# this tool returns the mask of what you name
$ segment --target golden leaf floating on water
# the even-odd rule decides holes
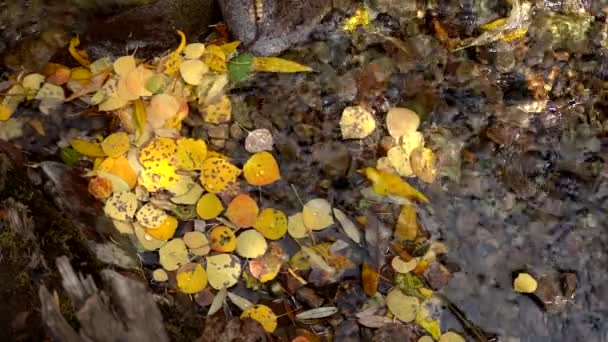
[[[363,139],[370,135],[376,129],[376,121],[370,111],[361,106],[346,107],[341,116],[340,125],[343,139]]]

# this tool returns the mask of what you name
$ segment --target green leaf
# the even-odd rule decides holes
[[[424,300],[425,298],[420,294],[418,290],[424,286],[423,282],[417,277],[409,272],[404,274],[400,273],[395,276],[395,283],[400,290],[405,294],[409,296],[414,296]]]
[[[68,147],[60,150],[60,157],[63,162],[67,165],[70,166],[74,166],[78,161],[80,157],[81,156],[79,152],[70,147]]]
[[[230,61],[228,65],[228,72],[230,81],[234,82],[238,82],[243,80],[247,78],[251,74],[253,61],[253,56],[247,53],[243,53],[232,59]]]

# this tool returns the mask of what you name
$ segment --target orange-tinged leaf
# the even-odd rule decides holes
[[[220,225],[214,228],[211,231],[209,235],[210,237],[211,249],[216,251],[223,252],[231,252],[235,250],[237,245],[236,237],[233,231],[229,227]]]
[[[152,229],[146,229],[146,231],[149,235],[158,240],[166,241],[173,237],[178,226],[178,221],[174,216],[167,215],[163,221],[160,226]]]
[[[177,142],[177,150],[176,161],[179,169],[187,171],[198,170],[202,169],[203,164],[207,157],[207,146],[204,140],[185,138],[180,138]]]
[[[248,195],[244,194],[239,194],[232,200],[227,209],[225,215],[230,221],[240,228],[248,228],[254,225],[259,213],[259,209],[257,204],[253,198]]]
[[[147,115],[147,121],[151,127],[155,128],[159,128],[163,126],[167,120],[177,115],[178,111],[180,110],[181,104],[176,97],[169,94],[159,94],[153,96],[148,106],[146,111]]]
[[[74,139],[70,141],[71,147],[78,152],[83,155],[90,157],[105,157],[106,155],[102,148],[100,143],[93,142],[85,140],[79,139]]]
[[[306,72],[311,72],[312,68],[295,62],[276,57],[255,57],[253,60],[253,70],[263,72],[287,73]]]
[[[280,173],[278,165],[273,155],[267,151],[263,151],[254,154],[245,164],[243,168],[244,176],[249,184],[257,186],[262,186],[271,184],[280,179]]]
[[[363,263],[362,270],[362,284],[365,292],[368,296],[372,297],[377,293],[379,282],[379,274],[375,268],[366,262]]]
[[[118,132],[112,134],[105,138],[101,144],[104,153],[110,157],[118,157],[125,154],[129,149],[130,146],[128,134],[124,132]]]
[[[135,171],[131,165],[127,157],[123,156],[125,155],[115,158],[111,158],[111,157],[104,159],[97,169],[97,171],[101,172],[105,172],[116,175],[122,179],[127,183],[130,188],[132,188],[136,185],[137,179],[137,175]]]
[[[277,325],[277,317],[269,307],[259,304],[261,305],[255,305],[249,308],[243,312],[240,318],[250,318],[255,320],[259,322],[265,330],[265,331],[269,333],[273,333],[276,329]]]
[[[89,181],[88,188],[89,191],[95,198],[102,199],[108,198],[112,194],[113,190],[113,186],[112,181],[104,177],[94,177]]]
[[[209,158],[204,162],[200,179],[201,183],[208,192],[214,193],[218,193],[222,192],[228,188],[228,186],[236,182],[237,178],[242,171],[226,160],[219,158]]]
[[[373,191],[381,195],[395,195],[426,203],[429,202],[428,198],[423,194],[414,188],[399,176],[369,167],[362,170],[362,171],[373,184]]]
[[[55,70],[53,74],[52,74],[47,78],[47,82],[48,82],[55,85],[63,85],[68,82],[71,76],[71,71],[68,67],[64,66],[60,66]]]
[[[401,211],[396,224],[395,231],[395,237],[399,240],[414,240],[416,236],[419,229],[416,214],[415,206],[410,204],[406,204],[402,206]]]
[[[281,238],[286,234],[287,230],[287,218],[283,212],[273,208],[265,208],[260,214],[256,220],[254,227],[257,230],[266,238],[272,240],[277,240]]]
[[[208,220],[216,218],[224,209],[223,205],[221,201],[215,194],[211,193],[207,193],[200,198],[197,203],[196,211],[200,218],[204,220]]]

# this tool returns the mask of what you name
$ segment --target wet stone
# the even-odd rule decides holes
[[[435,290],[439,290],[446,286],[452,276],[448,269],[439,263],[438,262],[434,262],[426,269],[424,273],[424,277],[431,289]]]
[[[411,328],[400,323],[392,323],[384,326],[378,329],[375,333],[373,337],[372,342],[397,341],[402,342],[416,341],[416,338]]]
[[[351,320],[345,320],[336,327],[334,339],[336,341],[353,342],[357,342],[361,340],[360,331],[359,325],[358,325],[357,321]]]
[[[572,302],[574,298],[574,292],[577,285],[576,275],[573,273],[553,273],[544,275],[538,279],[538,286],[533,295],[541,302],[545,310],[550,313],[555,313],[563,311],[566,307],[568,303]]]
[[[222,124],[218,125],[208,125],[207,127],[207,131],[210,138],[221,139],[227,139],[229,136],[229,128],[227,124]]]

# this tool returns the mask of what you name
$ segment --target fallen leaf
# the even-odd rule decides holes
[[[152,277],[154,281],[159,282],[165,282],[169,280],[168,275],[166,271],[161,268],[158,268],[152,272]]]
[[[177,156],[176,154],[177,167],[182,170],[189,171],[198,170],[202,169],[205,160],[207,156],[207,146],[204,140],[185,138],[181,138],[177,140]]]
[[[402,293],[398,288],[394,288],[394,289],[390,291],[386,297],[386,303],[390,311],[400,320],[407,323],[412,321],[416,318],[420,305],[418,298],[412,296],[408,296]]]
[[[263,186],[271,184],[280,179],[280,173],[278,165],[273,155],[268,152],[264,151],[256,153],[250,157],[243,167],[244,176],[248,183],[255,186]]]
[[[189,205],[196,204],[201,196],[204,190],[201,186],[195,183],[191,189],[183,195],[179,196],[172,197],[170,200],[174,203],[179,204]]]
[[[276,329],[277,325],[277,317],[270,308],[264,305],[259,304],[251,307],[244,311],[240,317],[241,319],[246,318],[250,318],[255,320],[261,324],[265,331],[269,333],[273,333]]]
[[[415,322],[423,328],[432,336],[431,341],[432,342],[433,339],[437,340],[441,337],[440,325],[439,321],[432,319],[432,318],[428,310],[422,305],[416,316]]]
[[[169,215],[165,215],[167,216],[162,221],[160,225],[152,229],[146,229],[146,231],[149,235],[158,240],[166,241],[173,237],[178,226],[178,220],[174,217]]]
[[[300,239],[306,237],[310,233],[309,229],[305,225],[303,219],[302,213],[298,213],[288,217],[288,234],[295,239]]]
[[[159,250],[159,261],[163,268],[168,271],[174,271],[183,265],[189,263],[188,252],[184,243],[180,237],[175,239],[171,240],[162,246]]]
[[[402,136],[408,133],[417,131],[420,124],[420,119],[416,112],[406,108],[395,107],[388,110],[386,118],[387,129],[389,133],[394,139],[398,139]]]
[[[231,292],[228,292],[227,295],[230,299],[237,307],[243,311],[245,311],[251,307],[255,305],[248,300]]]
[[[177,30],[177,33],[180,37],[180,43],[176,49],[169,56],[164,63],[164,73],[170,76],[175,76],[179,69],[181,62],[181,58],[180,53],[185,49],[186,45],[186,38],[185,34],[181,31]]]
[[[369,315],[358,318],[358,323],[366,327],[371,328],[380,328],[388,324],[393,323],[393,319],[390,318],[385,316],[372,315]],[[416,341],[420,342],[420,340]]]
[[[134,56],[130,55],[126,55],[128,56],[122,56],[115,60],[113,64],[113,68],[115,73],[122,77],[126,77],[128,73],[129,73],[136,68],[136,62]]]
[[[536,280],[528,273],[519,273],[513,283],[513,288],[515,292],[526,293],[532,293],[536,291],[538,285]]]
[[[200,198],[197,203],[196,210],[197,214],[201,219],[208,220],[216,218],[224,209],[223,205],[221,201],[215,194],[211,193],[207,193]]]
[[[264,208],[261,212],[257,218],[255,223],[254,228],[262,234],[266,238],[272,240],[277,240],[281,238],[286,234],[287,230],[287,219],[285,215],[282,211],[272,208]]]
[[[263,72],[286,73],[309,72],[313,71],[313,69],[307,66],[291,61],[276,57],[253,57],[253,71]]]
[[[245,149],[251,153],[255,153],[265,151],[271,151],[273,147],[273,139],[272,134],[269,130],[265,129],[255,129],[249,133],[245,141]]]
[[[355,224],[348,218],[344,212],[337,208],[334,208],[333,211],[334,215],[342,227],[342,228],[347,236],[356,243],[361,243],[361,234],[359,230]]]
[[[187,60],[182,63],[179,68],[182,77],[186,83],[192,85],[196,85],[200,84],[204,75],[208,72],[208,68],[206,64],[201,61],[197,59],[190,59],[192,60]]]
[[[164,210],[158,208],[151,203],[146,203],[137,211],[136,218],[138,223],[147,228],[155,228],[161,225],[167,216]]]
[[[317,231],[322,230],[328,227],[334,223],[331,204],[326,200],[321,198],[317,198],[309,201],[303,206],[302,217],[304,224],[308,229]]]
[[[346,107],[341,115],[340,125],[343,139],[363,139],[370,135],[376,129],[376,121],[370,111],[361,106]]]
[[[210,244],[205,234],[199,231],[192,231],[184,234],[183,239],[185,244],[192,254],[199,255],[199,256],[203,255],[207,255],[210,251]]]
[[[122,234],[134,234],[134,230],[133,225],[131,222],[125,221],[116,220],[112,220],[115,228],[118,231]]]
[[[409,261],[405,261],[398,256],[396,256],[391,260],[391,265],[396,272],[401,273],[407,273],[415,269],[417,265],[417,259],[413,258]]]
[[[130,148],[128,135],[124,132],[118,132],[110,135],[103,140],[101,144],[101,148],[106,155],[110,157],[118,157],[125,154]]]
[[[232,58],[228,64],[228,73],[230,81],[235,82],[235,83],[243,80],[250,76],[253,66],[253,55],[246,53],[242,53],[236,57]]]
[[[334,306],[330,306],[326,307],[321,307],[308,310],[299,313],[295,316],[297,321],[303,321],[313,319],[318,319],[328,317],[333,315],[338,312],[338,308]]]
[[[205,45],[201,43],[192,43],[187,45],[186,45],[183,51],[182,52],[184,56],[185,59],[198,59],[202,56],[205,51]]]
[[[240,233],[237,238],[236,253],[240,256],[246,258],[256,258],[261,256],[265,254],[268,248],[268,244],[262,234],[257,231],[253,229],[249,229]]]
[[[202,291],[206,287],[207,283],[207,275],[201,264],[197,263],[190,263],[184,265],[177,270],[176,279],[178,288],[181,292],[189,294],[193,294]]]
[[[228,186],[236,182],[237,178],[242,171],[226,160],[221,158],[214,157],[212,158],[208,158],[203,164],[200,180],[206,190],[212,193],[218,193],[222,192],[228,188]]]
[[[466,340],[460,335],[454,332],[449,331],[445,333],[439,338],[439,342],[465,342]]]
[[[144,250],[149,251],[154,251],[159,249],[167,243],[168,241],[158,240],[149,235],[143,227],[139,224],[136,221],[133,225],[134,232],[138,242]]]
[[[215,102],[209,104],[204,107],[202,111],[205,122],[215,124],[219,124],[226,123],[230,122],[232,115],[232,105],[230,99],[227,95],[223,95]]]
[[[423,194],[418,191],[397,175],[378,170],[374,168],[369,167],[362,170],[366,176],[373,184],[373,189],[377,194],[384,195],[395,195],[426,203],[428,203],[428,198]]]
[[[419,230],[417,219],[415,206],[410,204],[406,204],[402,206],[395,228],[395,236],[398,240],[402,241],[404,240],[411,241],[415,239]]]
[[[212,229],[209,235],[210,238],[211,248],[213,250],[221,252],[231,252],[235,250],[237,246],[237,239],[233,231],[228,227],[220,225]]]
[[[375,296],[377,292],[379,284],[379,274],[377,270],[371,265],[364,261],[362,268],[361,276],[362,280],[363,289],[366,294],[371,297]]]
[[[76,48],[80,45],[80,41],[78,36],[77,36],[73,38],[72,38],[69,43],[68,50],[71,56],[80,64],[85,67],[89,67],[91,63],[88,55],[85,50],[78,49]]]
[[[156,128],[163,127],[166,121],[173,117],[177,115],[181,105],[179,101],[173,96],[169,94],[157,94],[152,97],[148,106],[146,110],[147,116],[147,121],[151,127]]]
[[[216,45],[212,44],[207,46],[205,51],[202,56],[203,62],[212,70],[221,73],[225,73],[228,71],[227,66],[227,60],[226,55],[222,49]]]
[[[206,257],[207,263],[207,272],[209,284],[213,289],[219,290],[223,288],[228,288],[236,284],[239,278],[241,271],[241,266],[237,257],[229,254],[219,254]]]
[[[431,149],[426,148],[422,147],[419,147],[411,151],[410,158],[411,165],[413,172],[418,178],[427,183],[433,183],[437,176],[436,163],[436,159],[435,155]]]
[[[99,199],[103,199],[107,198],[112,195],[113,191],[113,184],[111,180],[107,178],[103,177],[92,177],[88,184],[88,190],[95,198]]]
[[[88,66],[93,76],[94,75],[101,73],[108,71],[107,70],[112,68],[113,64],[109,57],[103,57],[98,59],[93,62]]]
[[[219,291],[218,291],[213,300],[211,304],[207,313],[208,317],[213,315],[222,308],[226,298],[227,294],[227,288],[223,288]]]
[[[109,217],[113,219],[127,221],[132,219],[135,214],[138,205],[137,200],[135,193],[128,191],[123,192],[115,193],[106,201],[104,208],[105,214]]]
[[[253,226],[256,222],[259,213],[259,209],[257,204],[253,198],[248,195],[244,194],[239,194],[232,200],[227,209],[225,215],[233,224],[240,228],[248,228]]]

